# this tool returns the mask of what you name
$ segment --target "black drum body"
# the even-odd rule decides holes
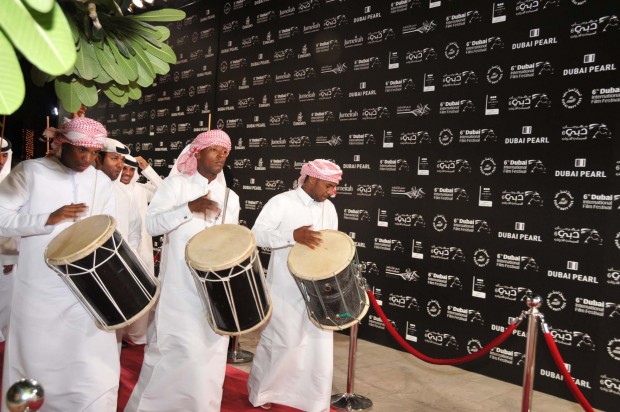
[[[195,270],[195,278],[197,286],[202,293],[199,293],[203,303],[208,312],[209,320],[214,330],[221,334],[232,335],[247,333],[263,323],[271,309],[271,303],[266,291],[262,273],[262,267],[256,250],[250,257],[230,269],[210,272]]]
[[[96,243],[91,243],[79,253],[80,258],[72,259],[73,256],[59,258],[57,253],[51,258],[48,253],[55,246],[54,241],[62,242],[63,232],[51,242],[46,252],[46,261],[50,267],[58,273],[93,317],[98,327],[105,330],[119,329],[129,325],[148,312],[157,299],[160,289],[159,281],[150,273],[137,255],[124,240],[118,231],[114,230],[114,222]],[[89,230],[88,221],[94,218],[113,218],[103,215],[90,217],[67,228],[74,233],[79,230],[76,226],[83,226],[83,230]],[[73,240],[79,242],[79,237]]]
[[[235,336],[252,331],[260,327],[271,316],[272,304],[267,289],[264,273],[257,251],[253,234],[245,227],[232,224],[223,224],[207,228],[193,237],[187,244],[185,254],[186,261],[194,279],[200,297],[207,314],[207,322],[217,334]]]

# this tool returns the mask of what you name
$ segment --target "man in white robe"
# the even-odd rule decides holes
[[[146,229],[146,214],[148,206],[152,199],[157,189],[163,181],[154,169],[140,156],[134,157],[130,155],[126,155],[123,169],[120,180],[124,184],[129,188],[134,198],[135,206],[136,206],[142,222],[142,232],[138,251],[140,256],[152,273],[154,272],[153,251],[153,242],[152,237]],[[138,183],[139,174],[136,172],[139,167],[142,175],[147,179],[147,183]]]
[[[103,147],[107,132],[100,123],[88,118],[78,118],[65,123],[58,129],[48,128],[45,135],[54,137],[55,156],[24,161],[14,168],[0,186],[0,236],[21,236],[19,262],[19,275],[15,278],[11,311],[11,330],[6,343],[4,363],[2,411],[6,412],[5,391],[16,381],[23,378],[37,379],[45,389],[45,404],[43,408],[46,412],[112,412],[116,410],[120,370],[115,333],[99,330],[91,316],[58,274],[48,267],[44,260],[44,251],[54,237],[81,217],[114,213],[112,181],[91,166],[97,151]]]
[[[279,194],[268,201],[260,213],[252,229],[258,247],[268,247],[272,249],[267,275],[267,284],[273,303],[272,315],[261,335],[248,381],[249,399],[252,404],[269,410],[272,402],[311,412],[326,412],[330,410],[330,404],[333,370],[333,332],[320,329],[309,320],[303,298],[288,268],[287,259],[292,246],[297,242],[313,248],[321,244],[319,229],[337,229],[338,219],[334,205],[328,198],[333,195],[343,173],[338,166],[326,160],[318,159],[303,165],[298,189]]]
[[[8,331],[10,314],[11,299],[16,266],[18,257],[16,239],[9,237],[0,237],[0,334],[0,342],[4,341],[8,335]],[[3,137],[0,146],[0,184],[11,170],[12,154],[11,142]]]
[[[108,138],[103,149],[99,153],[96,160],[96,168],[104,173],[113,183],[113,187],[115,192],[116,212],[114,216],[117,222],[117,228],[122,236],[136,253],[141,241],[142,225],[139,213],[135,204],[134,198],[128,187],[120,182],[119,178],[123,169],[125,156],[130,154],[129,149],[122,143],[115,139]]]
[[[133,210],[132,214],[139,218],[140,224],[139,242],[135,250],[149,272],[154,275],[153,243],[152,238],[146,230],[146,225],[145,221],[147,208],[156,188],[155,184],[149,185],[137,183],[138,175],[136,171],[138,167],[138,160],[129,154],[124,155],[124,163],[119,182],[123,190],[131,200]],[[130,326],[123,328],[122,340],[137,345],[142,345],[147,343],[147,327],[151,317],[151,311],[135,321]],[[162,179],[153,171],[156,176],[155,181],[160,183]],[[143,159],[142,161],[148,165]],[[149,165],[149,169],[153,170]]]
[[[222,223],[237,223],[240,208],[238,196],[230,190],[226,209],[224,205],[226,189],[216,178],[222,171],[231,146],[230,139],[227,134],[219,130],[211,130],[197,136],[190,148],[179,160],[176,165],[181,173],[165,179],[149,205],[146,221],[148,232],[155,237],[165,234],[159,278],[162,286],[161,293],[156,309],[154,330],[149,339],[140,376],[125,410],[129,412],[141,411],[146,412],[196,411],[219,412],[221,403],[229,337],[215,334],[207,322],[207,316],[193,278],[185,260],[185,248],[189,240],[207,227]],[[221,219],[225,213],[225,222]]]
[[[141,240],[142,230],[142,221],[131,190],[124,184],[120,180],[125,158],[130,152],[129,148],[117,139],[107,138],[104,147],[97,156],[95,167],[103,172],[113,183],[116,213],[114,215],[117,229],[129,247],[137,254]],[[122,348],[123,340],[136,344],[146,344],[146,322],[148,322],[148,315],[144,315],[126,327],[116,330],[119,354]]]

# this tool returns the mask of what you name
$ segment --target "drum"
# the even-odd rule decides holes
[[[156,301],[160,291],[159,281],[147,270],[145,265],[124,240],[116,229],[116,222],[113,217],[106,215],[95,215],[77,222],[60,232],[49,244],[44,253],[46,263],[58,273],[93,317],[98,327],[104,330],[115,330],[129,325],[147,313]]]
[[[214,331],[219,334],[235,336],[252,331],[260,327],[269,318],[272,308],[271,299],[267,291],[265,277],[259,257],[254,236],[246,227],[233,224],[222,224],[207,228],[192,237],[186,246],[185,258],[196,283],[199,295],[207,312],[207,320]]]
[[[365,281],[360,274],[361,270],[357,258],[355,245],[350,237],[343,233],[335,230],[321,230],[322,245],[314,249],[298,243],[292,247],[288,257],[288,266],[304,298],[310,319],[318,327],[328,330],[342,330],[352,326],[364,317],[369,307],[369,300],[365,291],[366,285]]]

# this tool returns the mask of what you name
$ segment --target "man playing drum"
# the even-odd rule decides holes
[[[116,410],[120,370],[115,333],[102,331],[96,325],[91,316],[59,276],[44,262],[44,250],[56,235],[83,216],[114,213],[112,181],[91,166],[98,150],[102,149],[107,133],[102,124],[91,119],[80,117],[66,122],[59,129],[48,128],[45,135],[54,139],[55,156],[26,160],[13,169],[0,186],[0,236],[20,236],[19,276],[15,277],[10,325],[11,330],[7,341],[2,388],[8,388],[18,379],[29,378],[38,380],[45,389],[45,411],[71,411],[112,412]],[[2,411],[7,410],[3,390]]]
[[[216,178],[222,171],[231,147],[230,138],[224,131],[212,130],[198,135],[187,152],[180,156],[176,166],[181,173],[171,176],[164,180],[152,200],[147,211],[146,222],[147,229],[153,237],[165,234],[159,278],[162,284],[162,290],[156,309],[154,330],[149,339],[139,380],[127,404],[126,411],[220,411],[229,337],[218,335],[212,330],[207,321],[207,316],[185,258],[185,248],[189,240],[207,227],[223,223],[222,218],[225,213],[225,223],[237,223],[240,208],[238,195],[230,191],[224,212],[226,187]]]
[[[333,332],[318,328],[309,320],[303,298],[288,268],[287,258],[292,246],[297,242],[313,249],[322,243],[318,231],[324,229],[337,229],[338,219],[334,205],[328,198],[334,195],[343,171],[335,164],[321,158],[304,164],[297,190],[282,193],[270,199],[260,213],[252,230],[256,238],[257,246],[272,248],[267,277],[268,288],[273,302],[272,316],[262,334],[257,348],[248,382],[249,398],[253,405],[269,409],[272,402],[311,412],[329,411],[332,385],[333,365]]]

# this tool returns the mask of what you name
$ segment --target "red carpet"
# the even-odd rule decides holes
[[[246,372],[231,366],[227,366],[226,377],[224,384],[224,390],[221,411],[224,412],[263,411],[259,408],[253,408],[248,399],[248,393],[246,388],[246,384],[248,376]],[[138,378],[143,358],[143,346],[132,346],[134,347],[123,348],[121,356],[121,372],[119,392],[119,399],[118,412],[122,411]],[[274,404],[270,411],[299,411],[296,409]],[[4,343],[0,343],[0,383],[2,376],[2,369],[4,350]],[[46,383],[42,382],[44,390]]]

